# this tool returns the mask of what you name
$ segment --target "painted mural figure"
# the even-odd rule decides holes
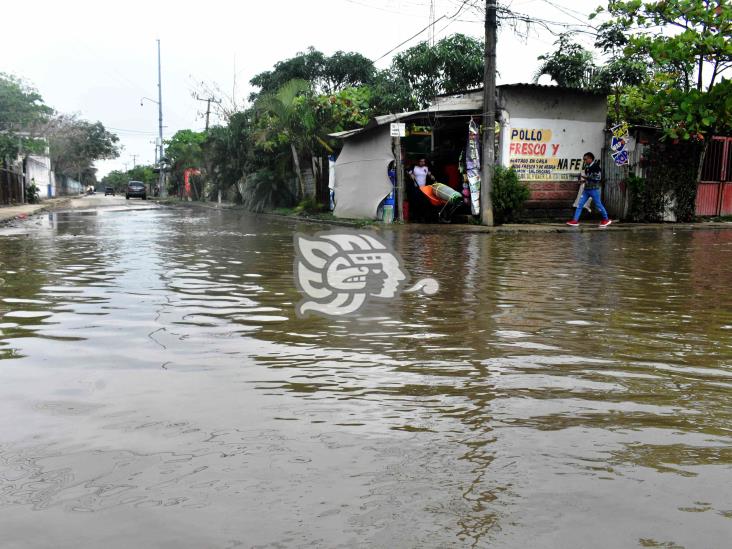
[[[596,160],[592,152],[587,152],[583,157],[583,168],[579,179],[584,183],[584,188],[579,202],[576,208],[573,219],[566,223],[570,226],[579,226],[579,219],[583,208],[590,198],[592,199],[602,216],[602,220],[599,226],[604,228],[610,225],[612,221],[609,218],[606,210],[601,200],[601,185],[602,173],[599,160]]]

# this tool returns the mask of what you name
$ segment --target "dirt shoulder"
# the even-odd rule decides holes
[[[100,192],[94,195],[86,196],[87,195],[53,198],[44,200],[38,204],[28,204],[0,207],[0,225],[6,225],[16,220],[21,220],[39,214],[57,211],[70,211],[104,209],[144,209],[158,207],[151,201],[142,201],[138,199],[130,200],[125,200],[124,196],[106,196]]]
[[[37,204],[28,204],[0,207],[0,225],[16,219],[23,219],[33,215],[47,211],[51,211],[68,207],[75,198],[69,197],[54,198],[47,199]]]

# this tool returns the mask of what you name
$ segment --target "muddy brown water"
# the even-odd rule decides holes
[[[413,278],[433,276],[442,288],[434,297],[405,294],[392,301],[372,304],[350,319],[295,318],[294,305],[300,298],[293,281],[293,231],[312,232],[325,228],[233,212],[151,209],[59,213],[17,223],[0,240],[0,547],[513,547],[600,548],[637,547],[724,548],[732,538],[732,231],[674,231],[491,235],[426,227],[380,232],[401,253]]]

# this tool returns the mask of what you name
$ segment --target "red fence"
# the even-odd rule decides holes
[[[713,137],[708,145],[697,190],[696,209],[696,216],[709,216],[732,215],[732,137]]]

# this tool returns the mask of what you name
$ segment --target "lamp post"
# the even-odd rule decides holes
[[[158,158],[159,176],[159,182],[160,196],[164,197],[166,193],[164,178],[163,160],[164,156],[163,133],[162,93],[161,80],[160,40],[158,38],[157,43],[158,75],[158,101],[147,97],[142,97],[140,101],[141,106],[143,105],[145,100],[149,101],[158,105],[159,133],[159,154]]]

